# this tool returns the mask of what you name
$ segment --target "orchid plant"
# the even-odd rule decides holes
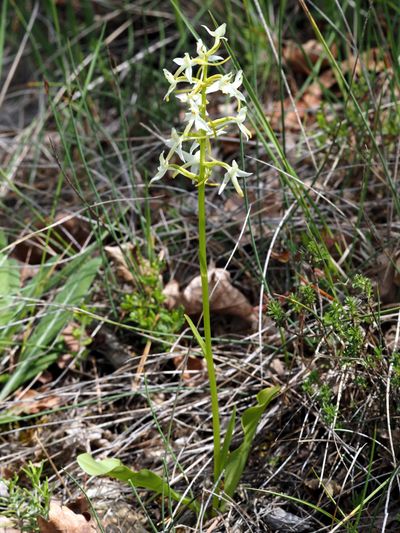
[[[233,496],[245,466],[258,423],[267,406],[279,391],[279,387],[270,387],[259,392],[256,405],[246,409],[240,419],[244,436],[241,446],[230,452],[236,419],[236,410],[232,413],[222,442],[218,397],[218,389],[212,347],[207,260],[205,195],[207,186],[218,186],[220,195],[230,181],[240,197],[244,195],[238,179],[252,175],[240,169],[235,159],[231,164],[213,158],[211,141],[223,135],[231,125],[236,125],[247,141],[252,135],[245,125],[247,111],[244,94],[238,89],[242,86],[243,75],[242,71],[227,74],[209,73],[210,69],[225,64],[231,57],[224,58],[216,53],[225,39],[226,24],[222,24],[214,32],[205,26],[206,31],[215,39],[209,50],[200,38],[197,42],[197,56],[192,57],[186,52],[183,57],[174,59],[177,69],[174,74],[164,69],[169,88],[164,98],[167,102],[172,94],[186,107],[184,130],[180,133],[173,127],[169,139],[163,140],[168,149],[160,154],[157,172],[150,182],[153,183],[161,179],[169,172],[174,179],[179,174],[189,179],[198,187],[198,253],[202,286],[203,324],[204,338],[190,318],[186,316],[189,325],[204,355],[207,365],[212,411],[214,465],[213,510],[223,510],[227,500]],[[160,476],[146,469],[135,472],[126,467],[117,459],[94,460],[89,454],[83,454],[77,458],[82,468],[91,475],[107,475],[130,483],[137,487],[144,487],[183,503],[198,513],[201,509],[196,498],[181,495],[175,491]],[[207,110],[208,96],[218,91],[227,96],[236,100],[236,114],[212,119]],[[223,169],[224,175],[221,183],[215,183],[218,167]]]
[[[236,124],[247,140],[252,135],[244,124],[247,108],[242,105],[246,98],[239,90],[243,77],[242,72],[223,74],[209,74],[209,69],[223,64],[231,58],[224,59],[217,53],[222,42],[225,38],[226,24],[222,24],[214,32],[204,26],[206,30],[214,39],[214,45],[208,50],[201,39],[197,41],[197,57],[191,58],[187,52],[182,58],[173,59],[179,68],[173,74],[164,68],[164,74],[170,85],[164,99],[168,101],[171,94],[175,92],[177,98],[188,107],[185,116],[186,126],[181,134],[172,128],[171,136],[165,143],[169,149],[167,156],[162,152],[159,159],[160,163],[156,175],[152,178],[152,183],[162,178],[168,171],[172,171],[172,177],[182,174],[196,184],[198,189],[198,219],[199,259],[202,289],[204,341],[188,316],[190,326],[201,346],[207,363],[212,409],[214,446],[214,479],[218,493],[218,480],[221,474],[221,443],[218,392],[212,351],[206,242],[205,185],[216,185],[211,181],[218,167],[226,170],[223,180],[219,187],[220,195],[230,180],[237,193],[244,196],[238,178],[252,175],[240,169],[234,160],[231,165],[213,158],[211,141],[225,133],[225,128],[232,124]],[[219,91],[235,99],[238,111],[236,115],[212,119],[207,111],[208,95]],[[175,154],[180,158],[181,164],[173,163]],[[186,151],[182,148],[187,144],[191,145]]]

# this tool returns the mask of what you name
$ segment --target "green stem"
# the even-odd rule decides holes
[[[215,485],[220,475],[220,424],[218,398],[218,391],[212,350],[209,297],[209,291],[207,261],[206,236],[205,182],[206,174],[207,138],[205,137],[199,140],[200,150],[199,185],[198,190],[198,222],[199,244],[199,262],[202,286],[203,320],[205,347],[205,351],[204,355],[206,359],[211,400],[214,450],[214,481]],[[202,91],[202,101],[200,112],[202,118],[206,119],[206,97],[205,90]],[[207,79],[207,67],[203,66],[202,79]],[[215,491],[218,493],[218,486]]]

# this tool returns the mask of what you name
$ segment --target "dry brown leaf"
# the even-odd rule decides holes
[[[271,363],[270,366],[270,367],[274,372],[275,374],[279,376],[283,376],[285,373],[285,369],[284,365],[280,359],[278,358],[274,358]]]
[[[64,329],[61,335],[67,348],[73,353],[79,352],[81,345],[80,339],[75,336],[74,333],[79,326],[80,325],[74,322],[70,322]]]
[[[171,279],[165,286],[162,292],[166,299],[165,302],[165,306],[169,309],[177,308],[176,307],[181,304],[182,298],[179,283],[175,279]]]
[[[41,517],[38,517],[38,522],[40,530],[40,533],[97,533],[98,530],[88,511],[78,508],[77,512],[75,512],[76,507],[72,504],[65,506],[54,500],[50,501],[50,507],[48,521]]]
[[[203,381],[206,377],[206,363],[204,358],[199,358],[192,356],[186,357],[182,355],[173,357],[173,361],[175,366],[177,370],[182,370],[184,364],[184,369],[182,373],[182,378],[185,383],[189,385],[194,385],[199,383],[199,381]]]
[[[321,483],[319,479],[314,479],[310,480],[306,480],[304,483],[306,487],[313,491],[319,491],[317,490],[323,491],[331,497],[338,495],[342,490],[342,488],[336,481],[323,479]]]
[[[107,246],[104,248],[107,255],[113,261],[116,268],[116,272],[118,277],[124,281],[130,283],[134,281],[133,275],[129,269],[125,257],[127,254],[132,252],[135,246],[129,243],[128,245],[116,246]]]
[[[320,42],[314,39],[312,39],[304,43],[301,48],[297,43],[288,40],[283,49],[283,56],[287,63],[289,63],[295,72],[299,72],[308,75],[311,73],[310,63],[312,67],[325,53],[323,46]],[[327,58],[322,59],[322,66],[326,66],[330,63]],[[332,47],[331,52],[336,56],[336,48]]]
[[[290,259],[290,253],[288,250],[284,250],[279,252],[275,251],[272,251],[271,255],[272,259],[279,261],[281,263],[288,263]]]
[[[395,268],[394,277],[394,282],[396,286],[400,286],[400,253],[398,252],[395,256],[395,261],[394,270]]]
[[[217,268],[208,270],[208,278],[210,294],[210,308],[212,312],[237,316],[241,318],[248,323],[254,324],[258,321],[253,307],[244,295],[236,288],[231,284],[230,273],[223,269]],[[182,298],[182,302],[188,315],[199,315],[202,311],[202,299],[201,276],[196,276],[183,291]]]
[[[394,282],[395,274],[395,269],[393,264],[393,260],[389,251],[387,251],[378,255],[375,265],[372,267],[378,294],[379,294],[380,300],[384,303],[392,303],[396,301],[395,280]]]
[[[118,276],[122,281],[135,284],[135,278],[132,272],[133,266],[138,276],[142,276],[150,274],[154,274],[154,270],[149,262],[146,258],[142,257],[136,246],[130,243],[126,243],[119,246],[107,246],[104,248],[107,255],[113,262],[116,268],[116,272]],[[128,265],[130,258],[131,268]]]
[[[26,414],[34,414],[57,407],[61,404],[61,397],[56,395],[45,396],[38,398],[36,398],[42,394],[38,391],[30,389],[25,392],[22,397],[18,397],[18,401],[14,402],[12,406],[8,412],[15,415],[23,413]]]

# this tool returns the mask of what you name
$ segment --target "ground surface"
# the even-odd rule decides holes
[[[43,465],[41,479],[49,478],[52,498],[71,503],[85,490],[93,508],[74,507],[76,514],[90,518],[89,531],[101,530],[93,518],[97,512],[104,531],[366,531],[399,531],[399,288],[399,75],[398,8],[389,2],[339,7],[331,1],[321,7],[295,2],[194,2],[189,8],[165,2],[69,1],[52,2],[3,2],[0,26],[1,77],[0,92],[0,333],[2,400],[0,451],[2,466],[1,502],[3,513],[17,531],[47,531],[35,518],[40,512],[30,502],[25,510],[9,481],[18,473],[20,486],[30,489],[33,482],[20,470],[30,462]],[[235,405],[241,415],[265,386],[280,385],[281,391],[262,417],[240,488],[226,512],[214,518],[195,517],[183,507],[106,478],[90,478],[77,466],[76,457],[86,451],[98,458],[117,457],[134,470],[149,468],[167,476],[177,490],[191,489],[204,507],[212,494],[212,431],[207,376],[201,353],[183,318],[183,309],[197,322],[201,310],[197,256],[197,191],[188,179],[167,177],[148,188],[170,129],[182,127],[183,111],[176,100],[162,101],[168,86],[161,69],[174,70],[173,58],[195,53],[196,42],[185,24],[193,25],[206,42],[207,34],[200,24],[214,27],[208,8],[220,24],[225,21],[234,65],[244,69],[251,141],[247,142],[232,131],[215,143],[215,156],[229,162],[234,158],[253,175],[246,179],[244,201],[228,186],[221,196],[215,187],[207,190],[207,232],[210,280],[215,291],[212,300],[212,329],[223,429]],[[218,116],[227,112],[224,96],[210,96],[211,112]],[[242,441],[238,423],[232,447]]]

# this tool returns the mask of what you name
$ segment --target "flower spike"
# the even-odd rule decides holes
[[[151,182],[159,180],[171,169],[173,177],[180,174],[196,182],[198,186],[207,184],[216,185],[210,181],[210,176],[215,174],[218,166],[226,170],[222,181],[219,185],[219,195],[223,192],[230,181],[238,194],[243,197],[243,192],[237,179],[252,175],[240,169],[234,160],[231,165],[213,158],[211,152],[211,139],[215,139],[226,133],[226,127],[231,124],[235,124],[247,140],[251,137],[251,133],[244,124],[247,113],[247,107],[241,103],[245,102],[245,95],[238,89],[242,86],[243,76],[242,70],[235,73],[219,74],[208,74],[209,68],[225,63],[231,57],[225,58],[216,54],[221,44],[221,40],[225,40],[226,23],[213,30],[205,26],[206,31],[215,39],[213,46],[209,49],[200,38],[196,45],[197,56],[191,57],[187,52],[182,56],[173,60],[178,67],[174,74],[164,68],[164,74],[169,84],[169,88],[164,98],[167,102],[172,92],[186,106],[185,119],[186,124],[182,133],[178,133],[176,129],[172,128],[170,138],[164,141],[169,150],[167,156],[161,154],[157,172]],[[219,92],[227,97],[236,100],[238,113],[232,116],[210,119],[207,109],[207,96]],[[177,154],[181,161],[178,165],[173,157]],[[190,148],[185,148],[185,143],[190,143]]]

